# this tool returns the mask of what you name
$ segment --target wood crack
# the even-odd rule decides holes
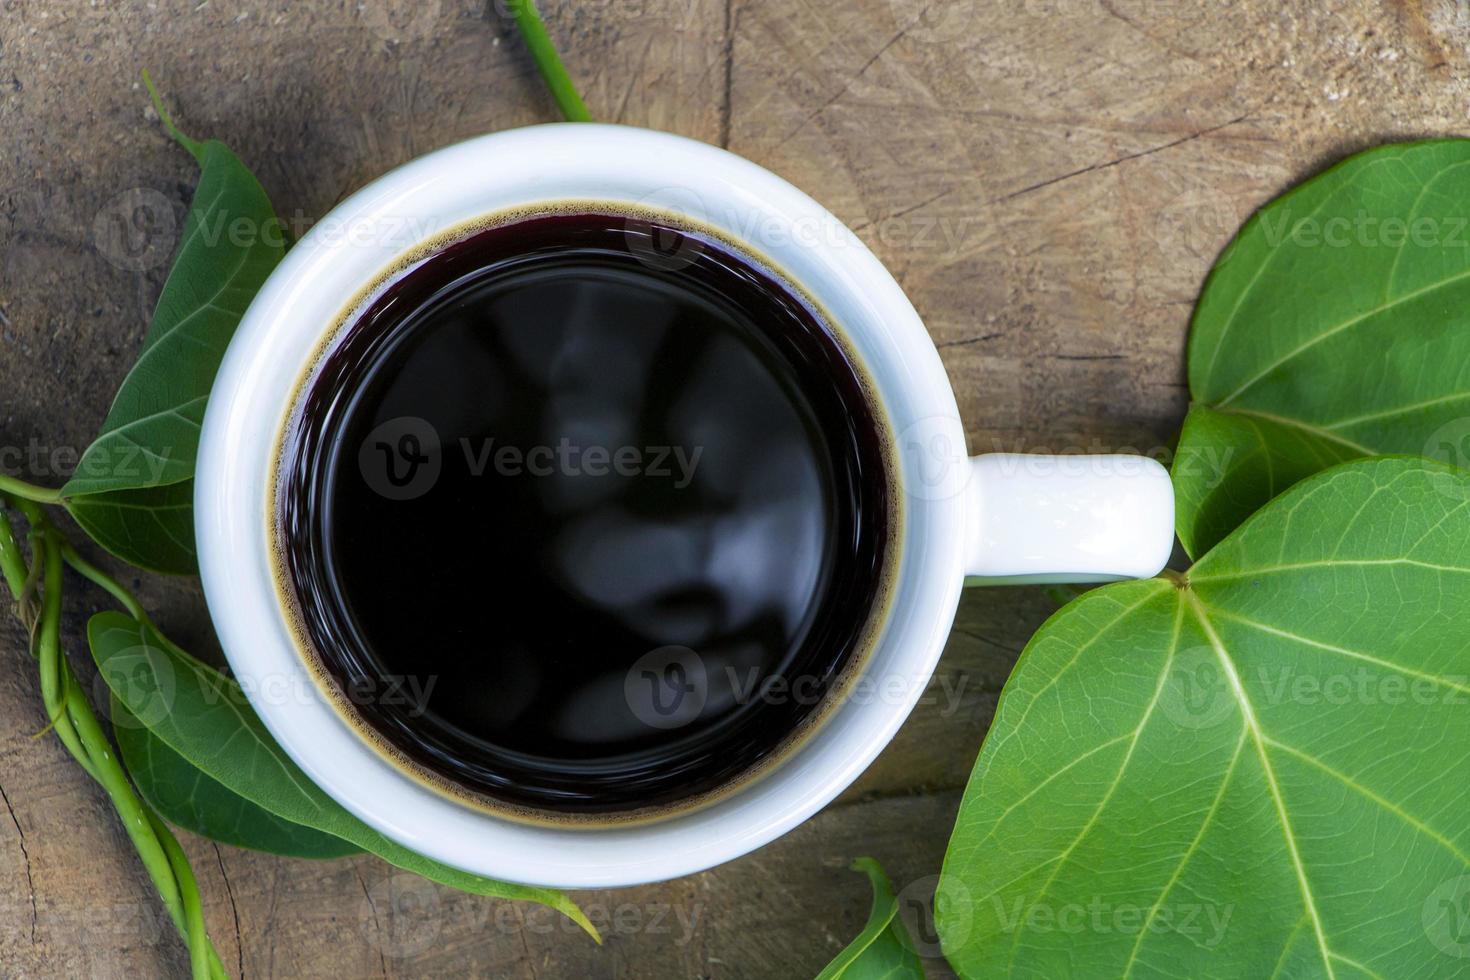
[[[4,804],[18,835],[18,843],[23,859],[23,867],[27,882],[31,912],[30,939],[33,945],[37,943],[38,910],[31,863],[27,848],[25,835],[14,810],[1,785],[0,787],[0,799]]]
[[[1158,146],[1122,156],[1113,160],[1089,166],[1036,183],[986,202],[989,205],[1007,202],[1074,178],[1088,174],[1107,170],[1126,162],[1155,154],[1201,138],[1248,120],[1249,115],[1243,115],[1227,122],[1191,134]]]
[[[731,127],[733,84],[733,63],[735,28],[734,0],[726,0],[724,14],[723,60],[724,67],[723,90],[718,114],[719,126],[719,146],[729,149],[731,138]]]
[[[838,91],[805,117],[800,124],[775,144],[772,150],[779,149],[814,121],[824,112],[850,91],[852,85],[885,53],[895,44],[904,37],[915,24],[921,23],[929,8],[926,8],[913,23],[901,29],[889,39],[844,82]]]
[[[360,869],[354,866],[353,870],[373,916],[374,925],[377,935],[377,940],[373,945],[378,955],[381,976],[386,980],[388,976],[385,959],[382,948],[382,943],[385,938],[383,923],[370,891],[363,877]]]
[[[218,844],[211,842],[216,856],[216,860],[230,905],[233,919],[235,940],[237,948],[237,976],[240,980],[244,980],[245,974],[243,963],[243,945],[239,914],[234,894]]]
[[[957,626],[953,626],[952,631],[1013,654],[1018,655],[1022,652],[1020,648],[1002,643],[977,632]]]
[[[939,343],[935,346],[939,349],[968,346],[979,343],[999,338],[1005,335],[1003,332],[994,332],[975,337]]]

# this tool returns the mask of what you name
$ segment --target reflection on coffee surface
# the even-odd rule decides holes
[[[616,815],[705,797],[760,768],[812,722],[874,631],[897,534],[887,434],[849,352],[810,304],[763,266],[713,238],[657,220],[614,214],[558,213],[527,217],[478,232],[424,260],[369,304],[327,354],[302,395],[300,417],[287,436],[276,502],[285,579],[315,661],[369,734],[422,777],[518,808],[570,815]]]

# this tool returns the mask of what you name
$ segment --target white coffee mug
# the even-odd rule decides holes
[[[1122,455],[1056,457],[997,454],[968,459],[955,397],[935,347],[899,285],[855,235],[805,193],[741,157],[695,141],[647,130],[598,124],[554,124],[487,135],[422,157],[371,183],[338,206],[295,245],[255,298],[229,347],[210,399],[202,433],[196,491],[197,545],[207,602],[229,662],[268,729],[311,779],[362,820],[401,844],[455,867],[510,882],[574,888],[634,885],[698,872],[756,849],[810,817],[858,777],[894,735],[925,688],[942,652],[966,577],[994,582],[1087,582],[1154,575],[1164,567],[1173,541],[1173,496],[1167,472],[1152,459]],[[902,542],[889,610],[858,683],[818,728],[766,774],[703,808],[645,823],[607,827],[551,826],[512,821],[456,801],[407,776],[372,748],[316,690],[274,588],[269,480],[299,380],[347,308],[416,246],[473,220],[532,205],[581,200],[636,204],[714,226],[799,284],[826,310],[863,360],[894,435],[902,485]]]

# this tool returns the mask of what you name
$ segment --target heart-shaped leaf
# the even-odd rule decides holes
[[[238,684],[175,647],[150,627],[118,612],[103,612],[89,620],[88,639],[100,674],[111,690],[161,742],[225,788],[278,817],[346,840],[405,870],[470,893],[538,902],[566,914],[596,939],[599,934],[576,905],[561,892],[494,881],[446,866],[401,846],[357,819],[313,783],[272,739]]]
[[[1470,619],[1470,473],[1421,460],[1390,457],[1350,462],[1309,478],[1265,506],[1184,575],[1094,589],[1056,614],[1030,641],[1005,691],[966,793],[945,862],[937,920],[948,958],[967,977],[1462,977],[1470,963],[1470,665],[1464,630]]]
[[[312,859],[336,858],[362,853],[361,848],[339,838],[287,821],[239,796],[198,769],[156,737],[127,708],[115,695],[110,695],[114,734],[123,760],[138,791],[154,810],[175,825],[220,843],[287,856]]]
[[[1202,291],[1192,322],[1188,371],[1193,402],[1174,465],[1179,534],[1189,554],[1199,557],[1274,495],[1297,480],[1348,458],[1385,453],[1423,453],[1457,465],[1470,465],[1470,143],[1457,139],[1384,146],[1356,155],[1283,195],[1253,216],[1221,256]]]
[[[177,131],[154,91],[154,103],[172,135],[195,157],[202,171],[178,251],[138,357],[117,394],[99,435],[83,454],[74,475],[61,490],[68,506],[87,532],[111,552],[138,567],[186,574],[195,568],[192,522],[186,492],[160,492],[192,480],[205,405],[221,360],[245,310],[285,252],[285,235],[266,193],[249,169],[221,141],[195,141]]]
[[[878,863],[870,858],[860,858],[853,862],[853,869],[867,873],[873,889],[873,902],[869,918],[863,930],[818,976],[818,980],[925,980],[921,961],[905,938],[897,900],[887,877]]]

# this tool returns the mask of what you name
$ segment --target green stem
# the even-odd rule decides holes
[[[142,69],[142,78],[156,111],[170,136],[183,146],[193,155],[197,158],[203,157],[203,144],[185,135],[178,129],[166,107],[147,69]]]
[[[42,601],[37,648],[42,699],[51,726],[78,763],[95,780],[101,780],[90,753],[86,750],[74,726],[68,709],[67,684],[70,674],[63,662],[60,643],[61,585],[62,568],[54,532],[47,528],[41,536],[42,560],[44,564]]]
[[[25,500],[43,504],[58,504],[62,502],[61,490],[42,487],[0,473],[0,492]]]
[[[111,593],[127,606],[142,611],[135,598],[113,579],[81,558],[50,524],[35,503],[24,499],[14,502],[30,523],[30,538],[36,553],[32,567],[41,568],[41,609],[36,627],[36,651],[39,663],[43,701],[57,735],[84,771],[105,790],[175,925],[188,942],[195,979],[211,980],[228,976],[204,929],[197,883],[178,844],[169,829],[148,810],[134,790],[91,705],[61,654],[60,629],[63,559]],[[0,494],[0,572],[17,602],[31,589],[31,575],[4,507],[12,502]]]
[[[186,856],[170,831],[154,813],[146,811],[147,819],[165,852],[181,891],[193,980],[210,980],[214,974],[209,955],[211,947],[206,937],[200,897],[196,880]]]
[[[511,9],[521,33],[544,80],[567,120],[573,122],[591,122],[592,117],[561,60],[533,0],[510,0]]]
[[[69,542],[61,541],[61,555],[68,566],[107,592],[136,620],[145,625],[153,625],[141,604],[134,595],[114,578],[84,559]]]
[[[0,495],[0,571],[13,597],[19,602],[25,595],[30,574],[26,561],[16,540],[8,513],[8,503],[4,497]]]

